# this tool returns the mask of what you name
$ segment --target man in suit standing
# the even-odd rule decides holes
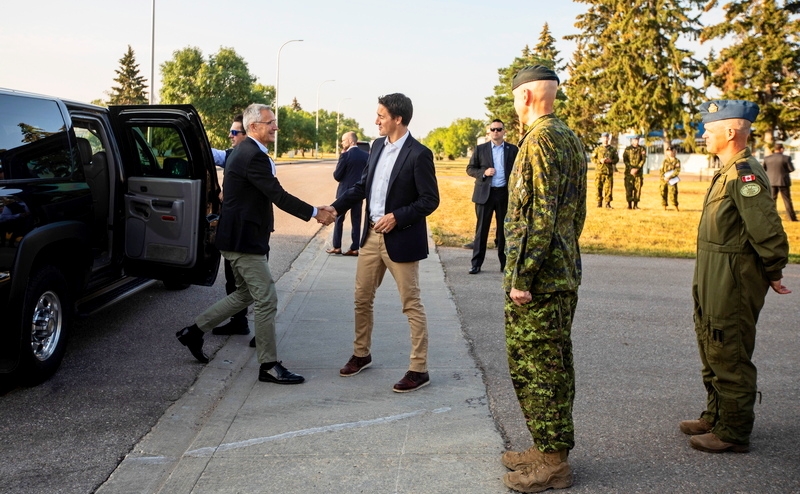
[[[281,384],[300,384],[304,378],[287,370],[277,359],[275,328],[275,317],[277,310],[277,292],[268,265],[269,239],[274,227],[273,203],[283,210],[306,221],[314,217],[321,223],[328,224],[335,218],[328,210],[318,209],[291,195],[283,189],[276,177],[276,166],[267,153],[267,145],[275,142],[275,133],[278,129],[273,111],[266,105],[252,104],[243,112],[243,123],[249,137],[236,147],[227,160],[224,187],[225,204],[221,211],[215,244],[224,258],[230,262],[236,281],[236,291],[219,301],[197,317],[194,324],[177,332],[176,336],[198,361],[205,363],[209,361],[202,349],[204,334],[229,317],[254,303],[255,336],[258,360],[260,364],[259,380]]]
[[[403,94],[396,93],[379,97],[376,122],[381,137],[374,142],[369,157],[367,170],[359,181],[331,205],[339,215],[365,198],[367,219],[364,226],[357,265],[355,284],[355,338],[353,355],[339,373],[344,377],[354,376],[372,364],[370,349],[374,322],[373,305],[375,294],[388,268],[396,282],[404,311],[407,316],[411,332],[410,369],[392,389],[396,392],[411,392],[430,383],[427,365],[428,331],[426,313],[421,302],[419,280],[419,261],[428,256],[428,239],[426,218],[439,206],[439,195],[432,152],[412,137],[407,128],[413,113],[412,101]]]
[[[342,151],[333,174],[334,179],[339,183],[337,190],[337,198],[341,197],[348,189],[360,180],[367,163],[368,153],[358,148],[357,143],[357,134],[353,132],[347,132],[341,137]],[[342,255],[349,256],[357,256],[360,242],[361,224],[363,200],[351,208],[351,247]],[[325,251],[330,254],[342,254],[341,245],[343,228],[346,212],[336,217],[332,242],[333,248]]]
[[[797,217],[793,207],[790,190],[791,182],[790,173],[795,171],[791,157],[787,156],[783,154],[784,149],[783,144],[777,143],[773,148],[773,153],[765,158],[763,164],[763,168],[767,173],[771,187],[773,200],[777,201],[778,193],[782,196],[787,215],[792,222],[797,221]]]
[[[494,119],[487,130],[490,141],[477,146],[466,169],[467,174],[475,178],[472,200],[475,204],[477,220],[473,249],[472,266],[468,274],[478,274],[485,258],[489,232],[493,213],[496,221],[495,237],[501,269],[504,270],[506,261],[503,222],[506,214],[508,201],[508,189],[507,184],[518,150],[517,146],[504,141],[505,134],[504,123],[499,119]]]

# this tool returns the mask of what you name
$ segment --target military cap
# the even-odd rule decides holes
[[[702,123],[704,124],[720,120],[733,119],[743,119],[754,122],[760,110],[758,105],[752,102],[743,100],[711,100],[700,105],[699,110],[702,117]]]
[[[542,65],[535,65],[531,66],[527,66],[518,71],[512,81],[512,90],[516,89],[519,86],[528,82],[544,80],[553,80],[560,84],[559,79],[554,71]]]
[[[639,134],[635,134],[631,136],[630,139],[640,139],[642,136]]]
[[[609,133],[607,132],[603,132],[602,134],[601,132],[601,137],[608,137],[609,135]]]

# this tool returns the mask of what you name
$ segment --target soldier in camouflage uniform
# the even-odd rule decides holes
[[[550,488],[564,488],[572,485],[572,472],[566,457],[574,444],[572,413],[575,389],[571,335],[571,327],[578,299],[578,289],[581,279],[581,264],[578,240],[586,218],[587,168],[583,146],[574,133],[552,113],[559,80],[552,70],[539,65],[522,69],[515,77],[512,84],[516,110],[521,121],[530,128],[522,138],[509,182],[509,205],[504,223],[507,260],[504,279],[506,341],[511,378],[535,446],[524,452],[506,452],[502,457],[503,464],[514,471],[504,475],[504,482],[508,487],[524,492],[536,492]]]
[[[671,199],[671,203],[675,206],[676,211],[679,211],[678,194],[678,189],[677,180],[681,167],[680,161],[675,157],[676,153],[675,148],[670,147],[665,149],[666,157],[660,169],[660,189],[662,200],[662,205],[666,212],[668,205],[668,195]]]
[[[749,450],[749,438],[753,427],[756,392],[756,368],[752,362],[758,317],[769,287],[779,294],[792,293],[781,283],[783,267],[787,264],[788,241],[769,191],[769,181],[763,169],[747,148],[750,126],[758,114],[758,106],[748,101],[732,100],[717,100],[704,103],[700,108],[705,128],[704,137],[708,151],[719,156],[722,166],[714,176],[705,197],[697,238],[697,255],[693,286],[695,327],[702,366],[702,378],[707,394],[706,407],[699,419],[680,422],[680,431],[692,436],[689,445],[698,450],[716,453],[730,451],[742,453]]]
[[[631,145],[627,146],[623,153],[623,159],[625,167],[624,176],[624,181],[626,192],[626,198],[628,205],[627,209],[638,209],[638,203],[640,199],[643,182],[643,167],[645,166],[647,154],[645,148],[639,145],[639,140],[640,136],[636,135],[631,138]]]
[[[613,199],[613,174],[617,172],[616,164],[620,161],[616,147],[609,145],[609,133],[602,133],[601,138],[602,144],[593,150],[591,157],[591,161],[595,169],[595,182],[597,207],[602,207],[605,199],[605,207],[611,209],[611,203]]]

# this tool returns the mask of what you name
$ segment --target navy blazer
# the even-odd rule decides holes
[[[387,192],[385,212],[394,214],[397,226],[383,236],[388,254],[393,262],[413,262],[426,258],[428,254],[428,241],[426,217],[436,210],[439,204],[439,194],[432,152],[409,134],[407,139],[399,153],[391,173]],[[361,247],[364,244],[370,224],[370,198],[378,159],[384,148],[385,136],[374,141],[367,164],[361,179],[332,204],[338,214],[348,210],[360,201],[366,198],[366,209],[367,221],[365,221],[361,238]]]
[[[248,138],[235,147],[226,162],[223,186],[224,200],[220,215],[215,244],[219,250],[253,254],[267,254],[269,250],[269,237],[274,228],[273,203],[286,212],[306,221],[311,219],[314,207],[285,191],[273,173],[270,161],[252,138]]]
[[[492,177],[484,177],[483,174],[489,168],[494,168],[492,149],[492,142],[489,141],[485,143],[477,146],[466,169],[467,174],[475,178],[475,183],[473,192],[472,201],[477,204],[485,204],[488,200],[492,181]],[[504,160],[504,173],[507,183],[516,157],[518,153],[518,147],[505,141],[503,146]]]
[[[337,190],[337,198],[341,196],[345,191],[360,180],[367,163],[369,153],[360,149],[356,145],[341,154],[333,174],[334,179],[339,183]]]

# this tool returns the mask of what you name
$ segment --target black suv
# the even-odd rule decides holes
[[[161,279],[167,287],[178,288],[191,284],[212,285],[217,275],[220,255],[213,245],[219,207],[217,174],[206,135],[197,112],[191,105],[101,107],[15,91],[0,89],[0,373],[13,373],[19,381],[34,385],[54,374],[63,357],[73,314],[90,314]]]

